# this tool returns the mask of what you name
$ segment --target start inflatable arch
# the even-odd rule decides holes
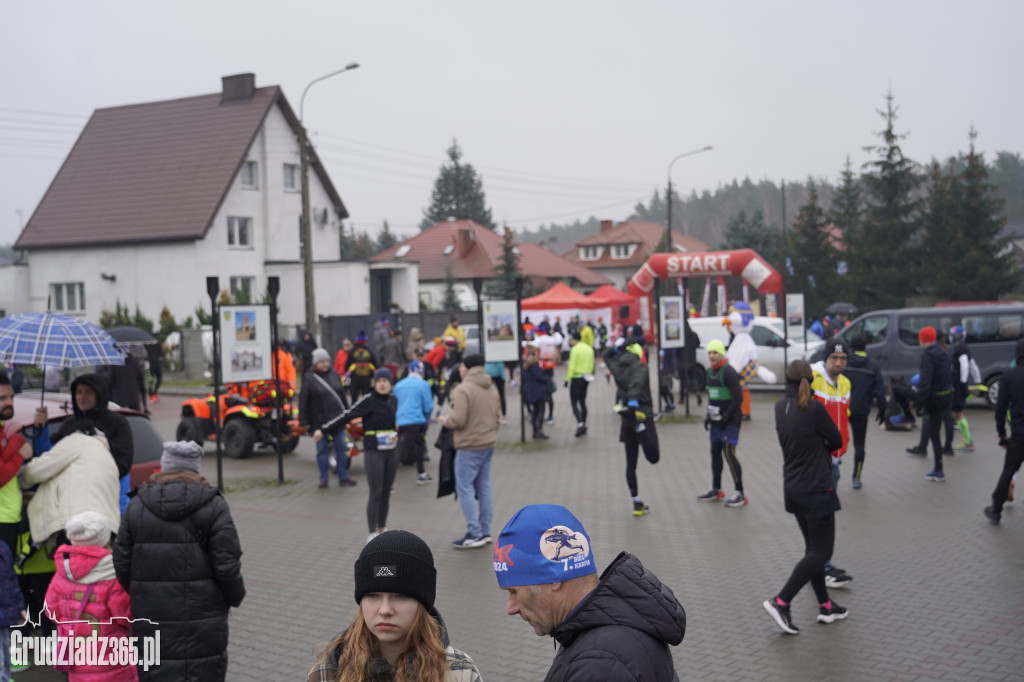
[[[782,294],[782,279],[780,274],[764,259],[751,249],[685,253],[654,253],[642,267],[633,275],[628,284],[628,294],[638,297],[645,297],[648,320],[654,320],[652,291],[657,280],[697,277],[738,276],[754,287],[759,294]],[[649,325],[645,325],[645,334],[650,332]]]

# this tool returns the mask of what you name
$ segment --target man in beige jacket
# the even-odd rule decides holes
[[[450,413],[439,420],[453,432],[456,455],[454,464],[456,493],[467,522],[466,535],[452,543],[459,549],[481,547],[491,543],[490,524],[492,517],[492,503],[489,471],[500,424],[500,401],[498,393],[484,367],[484,358],[477,353],[464,358],[459,370],[462,380],[452,391]]]

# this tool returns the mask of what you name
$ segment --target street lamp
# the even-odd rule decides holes
[[[311,242],[312,236],[310,214],[310,207],[308,169],[309,164],[308,137],[304,122],[304,99],[311,86],[318,82],[353,69],[357,69],[360,64],[353,62],[343,68],[315,79],[306,86],[300,98],[300,148],[301,170],[301,195],[302,205],[301,232],[303,251],[303,269],[304,279],[306,327],[315,338],[317,331],[317,320],[314,287],[313,266]]]
[[[672,168],[675,162],[682,158],[694,155],[703,152],[713,150],[712,146],[709,145],[702,148],[680,154],[673,158],[668,167],[668,184],[667,201],[668,203],[666,233],[665,237],[666,251],[671,253],[673,248],[672,243],[672,185],[671,176]]]

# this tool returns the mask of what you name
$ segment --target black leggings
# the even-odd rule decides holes
[[[544,410],[545,400],[541,399],[532,403],[532,413],[531,415],[533,431],[534,436],[542,432],[544,421]]]
[[[570,397],[572,409],[578,423],[585,424],[587,420],[587,412],[586,399],[588,387],[588,382],[580,376],[571,380],[570,385]]]
[[[502,416],[506,416],[506,403],[505,382],[504,375],[497,377],[492,377],[492,380],[498,391]]]
[[[1004,460],[1004,466],[992,497],[993,501],[993,512],[998,515],[1002,510],[1008,496],[1010,484],[1014,475],[1021,467],[1024,462],[1024,441],[1011,440],[1007,447]]]
[[[943,471],[941,430],[944,417],[951,413],[952,395],[948,393],[931,398],[925,406],[925,413],[928,418],[928,436],[932,444],[934,456],[934,469],[939,472]]]
[[[369,490],[369,497],[366,510],[369,532],[374,533],[379,528],[385,528],[389,509],[390,491],[396,476],[398,465],[398,454],[396,449],[390,450],[364,450],[364,464]]]
[[[642,447],[646,459],[652,464],[656,464],[660,458],[660,448],[657,433],[652,419],[648,418],[643,421],[644,429],[638,434],[635,429],[636,423],[635,419],[623,417],[620,432],[620,440],[624,445],[626,457],[626,480],[632,497],[638,497],[638,484],[636,476],[636,470],[640,448]]]
[[[711,453],[713,480],[712,487],[717,490],[721,490],[721,482],[723,467],[723,456],[729,467],[737,492],[743,493],[742,474],[742,468],[736,455],[737,446],[727,442],[719,441],[711,441]]]
[[[819,604],[828,602],[829,597],[825,584],[825,562],[832,555],[835,537],[835,521],[834,512],[812,519],[806,518],[803,512],[796,512],[795,516],[805,542],[805,555],[796,565],[786,583],[777,596],[783,601],[790,602],[804,585],[810,582]]]
[[[857,416],[851,415],[849,419],[854,447],[854,467],[853,478],[858,480],[861,476],[865,456],[865,451],[866,435],[869,415]]]

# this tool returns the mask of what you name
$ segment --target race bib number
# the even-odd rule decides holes
[[[721,421],[722,417],[720,408],[719,406],[707,405],[707,415],[709,420],[714,421]]]
[[[395,448],[398,440],[397,433],[394,431],[385,431],[376,433],[377,445],[377,450],[390,450]]]

